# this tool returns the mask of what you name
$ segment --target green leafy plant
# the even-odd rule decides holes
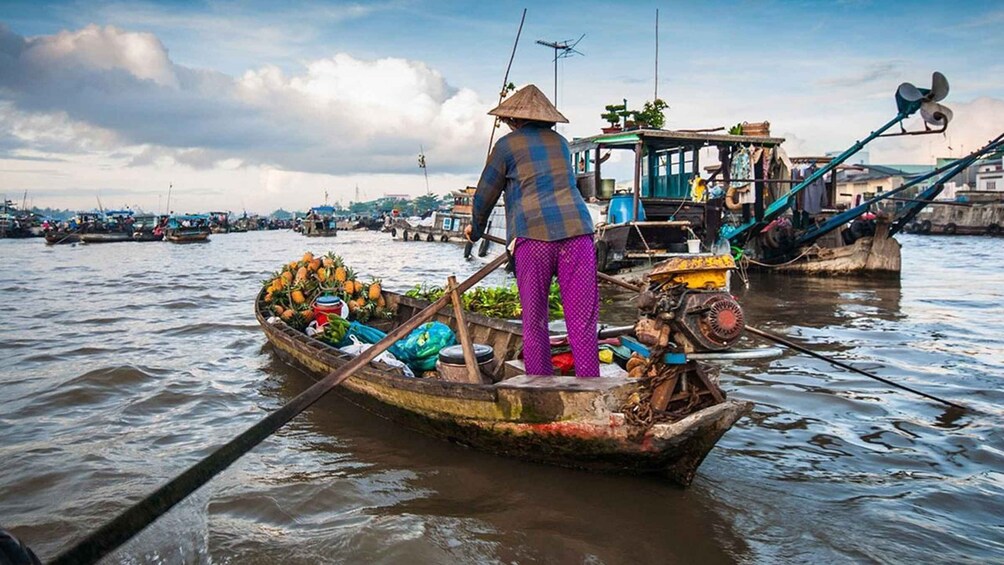
[[[511,319],[520,318],[522,311],[518,290],[514,283],[506,286],[492,287],[476,287],[466,292],[462,299],[466,310],[484,315],[489,317]],[[410,297],[430,301],[438,300],[445,292],[445,288],[422,285],[418,285],[404,293]],[[549,292],[549,311],[552,317],[563,318],[564,313],[560,295],[560,290],[556,282],[552,282]]]
[[[664,111],[669,105],[661,99],[657,98],[653,101],[645,102],[641,111],[633,111],[632,114],[636,122],[640,124],[644,124],[651,128],[660,129],[665,125],[665,118]]]
[[[626,108],[626,104],[612,105],[614,104],[605,106],[607,112],[600,115],[600,117],[609,123],[611,127],[617,127],[621,125],[621,121],[625,114]]]

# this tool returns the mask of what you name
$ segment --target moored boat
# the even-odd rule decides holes
[[[133,225],[133,237],[134,241],[142,242],[161,241],[164,239],[164,233],[168,218],[166,215],[143,215],[136,216]]]
[[[90,244],[99,243],[111,243],[129,241],[133,240],[131,233],[123,231],[118,231],[114,232],[104,232],[84,233],[79,235],[79,241]]]
[[[301,227],[301,232],[308,237],[332,237],[337,236],[337,221],[334,215],[336,210],[331,206],[325,205],[312,208],[303,220]]]
[[[628,408],[646,394],[644,381],[619,375],[588,379],[557,376],[541,377],[522,375],[517,357],[523,341],[520,326],[466,311],[465,317],[472,341],[492,346],[497,359],[488,384],[406,377],[399,368],[373,362],[347,379],[337,391],[374,412],[396,420],[418,431],[494,453],[555,465],[607,472],[659,474],[681,485],[690,484],[700,464],[718,440],[740,417],[751,410],[752,403],[724,398],[724,393],[715,393],[715,400],[704,399],[694,411],[672,419],[639,424]],[[267,314],[264,289],[256,301],[256,316],[277,356],[319,378],[347,364],[353,358],[332,346],[308,336]],[[396,313],[389,326],[399,326],[430,303],[385,291],[383,295],[388,308]],[[444,307],[434,319],[457,329],[457,323],[452,310]],[[700,367],[701,376],[714,372],[708,367]]]
[[[176,215],[171,217],[168,221],[167,227],[164,234],[164,239],[173,243],[196,243],[208,241],[211,230],[209,223],[209,217],[206,215],[192,214],[186,215]]]

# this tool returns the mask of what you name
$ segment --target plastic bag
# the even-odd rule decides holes
[[[374,344],[385,338],[387,334],[379,329],[366,325],[356,321],[350,323],[343,341],[338,344],[339,348],[351,344],[351,339],[354,335],[360,342],[365,343]],[[397,342],[386,350],[399,359],[405,359],[406,356],[401,353],[399,347],[403,340]]]
[[[388,365],[401,368],[405,375],[414,379],[415,375],[409,366],[396,358],[391,352],[385,351],[377,356],[373,361],[378,361]],[[353,356],[357,356],[371,347],[372,344],[362,342],[356,336],[352,335],[347,340],[351,343],[338,349],[343,352]]]
[[[396,351],[395,355],[410,366],[415,372],[434,370],[440,349],[457,343],[455,334],[448,326],[440,322],[431,322],[422,325],[415,329],[405,338],[395,344]]]

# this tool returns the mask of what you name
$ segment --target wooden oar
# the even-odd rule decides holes
[[[340,368],[335,370],[281,407],[121,514],[55,558],[53,564],[94,563],[127,541],[258,444],[386,350],[413,330],[430,319],[450,302],[451,294],[444,295]],[[508,260],[508,255],[503,253],[455,287],[458,293],[465,292]]]

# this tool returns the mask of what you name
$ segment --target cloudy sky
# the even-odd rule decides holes
[[[972,150],[1004,129],[1003,3],[992,1],[705,1],[621,2],[581,0],[534,3],[397,0],[371,2],[255,1],[150,2],[89,0],[50,2],[1,0],[0,5],[0,194],[19,200],[26,190],[34,205],[77,208],[129,205],[155,210],[165,207],[170,184],[174,210],[226,209],[265,212],[279,207],[303,209],[329,198],[343,202],[391,193],[424,194],[425,184],[416,156],[424,147],[432,191],[442,194],[475,181],[486,153],[492,122],[484,113],[494,105],[523,7],[529,8],[510,79],[518,85],[533,83],[553,93],[553,53],[534,41],[577,39],[582,55],[560,61],[558,106],[572,122],[560,130],[568,137],[598,134],[604,105],[625,99],[637,107],[654,96],[655,10],[660,9],[659,97],[668,100],[667,128],[707,128],[768,119],[773,134],[785,137],[788,154],[815,154],[846,147],[895,115],[893,92],[901,81],[927,86],[934,69],[946,74],[953,89],[946,102],[956,113],[947,135],[882,139],[869,146],[872,163],[920,164]]]

